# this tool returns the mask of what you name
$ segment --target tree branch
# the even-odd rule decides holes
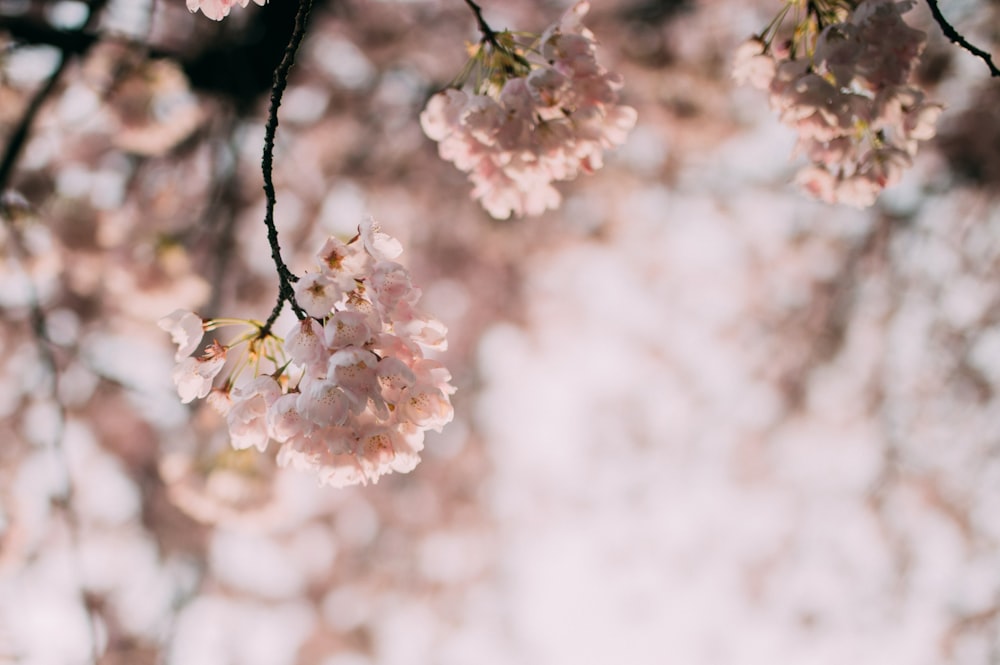
[[[262,158],[263,186],[267,204],[264,222],[267,228],[268,240],[279,279],[279,288],[278,301],[261,330],[262,334],[268,334],[272,325],[281,311],[284,302],[289,302],[297,317],[302,320],[307,316],[296,301],[292,284],[299,279],[289,270],[282,257],[274,217],[276,197],[272,176],[274,143],[278,122],[278,113],[283,93],[287,85],[289,72],[294,62],[295,56],[305,34],[306,24],[314,0],[300,0],[293,30],[283,56],[274,73],[267,121],[265,127],[264,149]]]
[[[42,86],[31,99],[4,150],[0,163],[0,195],[6,190],[24,145],[30,135],[33,124],[42,106],[55,89],[71,57],[85,53],[94,42],[85,35],[98,13],[103,10],[108,0],[91,0],[88,4],[88,15],[86,21],[74,31],[62,32],[63,41],[58,44],[60,51],[58,64]]]
[[[503,50],[503,48],[499,43],[496,36],[497,33],[485,22],[480,6],[472,0],[465,0],[466,3],[474,13],[479,31],[483,34],[483,41],[487,42],[492,46],[497,49]]]
[[[947,38],[953,43],[957,44],[974,55],[984,60],[988,67],[992,77],[996,77],[1000,76],[1000,71],[993,62],[991,55],[987,52],[974,46],[970,43],[945,19],[938,6],[937,0],[927,0],[927,4],[931,12],[933,17],[940,27]]]
[[[520,66],[524,67],[526,72],[531,70],[531,65],[527,59],[516,49],[501,42],[498,36],[500,34],[504,34],[505,31],[500,33],[494,30],[486,23],[480,6],[472,0],[464,0],[474,14],[477,24],[479,30],[483,36],[480,42],[481,45],[489,45],[493,52],[503,54],[510,58]],[[513,73],[507,65],[504,68],[506,74],[513,75]]]
[[[44,103],[55,89],[68,63],[69,58],[66,52],[60,51],[58,65],[39,90],[37,90],[23,113],[6,146],[0,164],[0,193],[6,190],[24,145],[30,135],[33,124]]]

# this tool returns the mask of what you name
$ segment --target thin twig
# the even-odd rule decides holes
[[[933,17],[940,27],[947,38],[953,43],[957,44],[976,56],[984,60],[988,67],[992,77],[996,77],[1000,76],[1000,70],[995,66],[990,53],[976,47],[970,43],[945,19],[938,6],[937,0],[926,0]]]
[[[473,12],[477,23],[478,28],[482,35],[481,44],[488,44],[495,52],[499,52],[505,54],[514,60],[518,64],[530,71],[531,65],[525,57],[515,49],[503,44],[498,37],[498,33],[487,24],[482,14],[482,9],[477,3],[472,0],[464,0]]]
[[[0,220],[7,228],[10,240],[8,260],[22,269],[27,277],[29,325],[42,365],[49,373],[49,396],[57,410],[56,428],[51,441],[51,450],[66,475],[66,485],[60,496],[54,498],[54,502],[63,509],[68,529],[72,562],[80,583],[78,590],[81,604],[87,618],[89,643],[88,648],[88,662],[97,665],[100,658],[96,618],[88,600],[83,580],[80,558],[81,528],[74,510],[75,488],[63,443],[67,418],[66,409],[58,394],[59,365],[49,338],[41,300],[27,269],[28,253],[22,242],[21,230],[15,220],[20,203],[13,199],[0,199]],[[74,39],[84,34],[107,3],[107,0],[90,0],[87,19],[77,30],[66,33],[70,43],[60,46],[58,63],[53,71],[32,97],[4,149],[0,162],[0,197],[4,197],[26,142],[42,107],[55,90],[71,59],[86,52],[93,42],[88,42],[78,49]]]
[[[59,366],[47,329],[45,317],[38,291],[28,269],[29,253],[24,245],[20,226],[16,218],[32,214],[22,208],[21,202],[12,198],[7,201],[0,199],[0,222],[6,227],[8,240],[6,261],[25,275],[25,285],[27,293],[28,325],[37,351],[40,364],[48,374],[46,396],[56,407],[55,430],[48,442],[53,458],[66,478],[66,483],[61,492],[51,498],[53,505],[60,509],[65,518],[69,540],[70,559],[79,583],[78,589],[79,601],[87,617],[88,637],[88,662],[92,665],[97,665],[100,659],[99,642],[94,612],[88,600],[80,561],[81,526],[74,508],[76,490],[64,444],[67,416],[66,408],[58,394]]]
[[[69,59],[64,52],[60,52],[58,64],[55,69],[42,86],[34,95],[22,115],[5,148],[0,164],[0,193],[6,190],[24,145],[30,135],[35,119],[45,102],[55,89],[68,63]]]
[[[313,0],[301,0],[297,12],[293,31],[280,62],[275,70],[265,131],[264,148],[262,159],[262,168],[264,183],[264,190],[267,204],[264,222],[267,228],[269,245],[279,278],[279,290],[278,301],[261,330],[262,335],[266,335],[282,309],[284,302],[289,302],[297,317],[302,320],[307,316],[296,301],[292,284],[299,279],[289,270],[282,257],[274,217],[276,198],[275,190],[272,178],[274,142],[278,123],[278,111],[284,91],[287,85],[289,72],[294,62],[295,56],[303,38],[309,13],[313,4]]]
[[[487,42],[495,48],[503,50],[503,48],[499,43],[496,36],[497,33],[486,23],[483,16],[481,7],[472,0],[465,0],[466,3],[474,13],[479,31],[483,34],[483,41]]]
[[[60,53],[57,65],[40,89],[33,96],[11,136],[0,159],[0,195],[6,190],[20,156],[22,150],[29,136],[36,118],[45,102],[54,91],[72,56],[82,55],[93,45],[93,41],[81,40],[94,21],[95,17],[107,5],[107,0],[90,0],[87,20],[75,30],[64,32],[65,41],[59,45]]]

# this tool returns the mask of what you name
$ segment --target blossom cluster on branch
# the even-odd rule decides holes
[[[519,46],[510,32],[494,33],[487,28],[483,41],[466,71],[467,76],[478,70],[479,79],[470,91],[462,89],[464,81],[431,97],[419,120],[426,135],[437,142],[440,156],[468,174],[474,186],[472,194],[494,218],[539,214],[558,207],[562,198],[551,182],[571,180],[581,172],[590,173],[602,167],[604,150],[621,145],[637,120],[634,108],[617,104],[622,79],[597,63],[594,36],[580,21],[590,7],[588,2],[579,2],[528,47]]]
[[[799,131],[796,153],[804,154],[810,162],[795,178],[810,194],[826,202],[865,207],[872,205],[883,188],[895,184],[912,161],[920,141],[932,138],[942,105],[927,101],[922,90],[907,83],[924,47],[925,34],[907,25],[901,16],[915,5],[913,0],[865,0],[851,10],[835,5],[825,9],[812,4],[808,19],[796,26],[794,40],[779,44],[766,35],[748,40],[737,51],[733,73],[736,80],[769,92],[771,105],[778,113],[782,121]]]
[[[408,271],[394,260],[402,250],[400,244],[369,221],[360,227],[358,235],[346,243],[330,236],[319,252],[317,267],[295,283],[296,296],[308,316],[295,323],[283,340],[259,323],[227,319],[203,320],[192,312],[178,311],[159,321],[178,345],[174,380],[183,403],[204,397],[226,418],[233,448],[266,450],[272,440],[282,445],[276,454],[278,465],[316,472],[321,482],[337,487],[377,480],[383,473],[411,471],[417,464],[426,429],[439,430],[452,419],[450,374],[441,363],[423,356],[426,349],[443,350],[446,345],[444,325],[415,308],[421,292],[412,285]],[[225,345],[215,339],[200,357],[192,357],[206,330],[238,324],[250,329]],[[231,368],[220,386],[215,385],[225,366]]]

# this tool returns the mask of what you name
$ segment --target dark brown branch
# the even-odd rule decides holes
[[[266,335],[282,309],[284,302],[288,301],[299,320],[307,317],[296,301],[292,284],[299,279],[289,270],[282,257],[274,217],[274,210],[276,203],[276,195],[272,178],[274,142],[278,123],[278,113],[283,93],[287,86],[289,71],[294,63],[295,55],[304,37],[307,21],[314,0],[300,0],[293,31],[281,61],[275,70],[265,131],[264,148],[262,159],[263,185],[267,204],[264,222],[267,228],[268,240],[279,279],[279,295],[275,306],[260,332]]]
[[[992,77],[996,77],[1000,76],[1000,70],[995,66],[990,53],[976,47],[970,43],[945,19],[938,6],[937,0],[926,0],[933,17],[940,27],[945,36],[953,43],[957,44],[974,55],[984,60],[988,67]]]
[[[14,41],[27,44],[44,44],[56,47],[65,54],[80,55],[86,52],[99,38],[94,33],[81,30],[66,30],[55,28],[47,24],[21,16],[5,16],[0,16],[0,29],[7,32]]]
[[[530,63],[514,48],[504,45],[498,37],[498,33],[487,24],[482,14],[481,8],[477,3],[472,0],[464,0],[474,14],[478,28],[482,35],[481,44],[488,44],[493,51],[505,54],[511,58],[519,65],[530,71],[531,67]]]
[[[504,50],[496,38],[497,33],[485,22],[482,12],[481,7],[472,0],[465,0],[466,3],[474,13],[477,23],[478,28],[483,36],[483,41],[488,43],[496,49]]]
[[[54,91],[71,57],[85,53],[94,42],[86,36],[86,32],[107,3],[107,0],[91,0],[87,19],[77,30],[62,32],[62,41],[59,45],[60,52],[58,64],[45,82],[32,98],[12,134],[0,159],[0,195],[7,189],[24,145],[29,137],[35,120],[45,102]]]
[[[41,88],[35,92],[5,148],[0,163],[0,220],[7,228],[10,241],[8,245],[12,261],[21,266],[27,276],[28,254],[15,218],[26,211],[15,210],[20,207],[27,207],[27,203],[4,193],[8,186],[25,143],[29,137],[35,120],[43,105],[52,94],[71,59],[84,53],[93,42],[77,41],[91,25],[108,0],[90,0],[87,20],[77,30],[66,33],[68,41],[60,50],[58,63]],[[57,407],[57,421],[51,444],[68,480],[62,494],[53,497],[53,503],[62,509],[65,515],[72,547],[73,563],[80,578],[80,538],[81,528],[73,509],[75,492],[63,443],[67,418],[66,409],[58,394],[59,365],[48,334],[44,312],[36,289],[30,277],[27,281],[29,323],[41,364],[49,373],[49,396]],[[99,644],[93,608],[89,602],[82,580],[79,589],[80,602],[87,617],[89,644],[88,662],[97,665],[100,659]]]

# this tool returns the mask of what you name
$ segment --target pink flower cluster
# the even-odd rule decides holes
[[[776,48],[755,37],[738,48],[733,74],[737,80],[770,92],[771,103],[785,123],[795,127],[799,134],[796,152],[807,156],[811,164],[800,171],[796,179],[812,195],[828,203],[843,203],[860,207],[871,206],[883,188],[896,183],[917,152],[918,142],[933,137],[942,105],[926,101],[923,91],[906,84],[924,47],[925,33],[907,26],[901,16],[913,6],[913,0],[863,0],[845,20],[826,25],[811,46],[811,57],[797,57],[787,48]]]
[[[562,198],[551,182],[571,180],[581,171],[589,173],[602,167],[604,150],[621,145],[636,122],[636,110],[617,104],[622,78],[604,69],[596,60],[594,35],[579,22],[590,6],[580,1],[557,22],[543,33],[534,52],[542,58],[538,63],[514,54],[502,54],[520,75],[503,75],[498,83],[495,69],[490,83],[482,91],[446,90],[431,98],[419,119],[426,135],[439,143],[439,155],[467,173],[474,186],[472,194],[494,218],[539,214],[558,207]]]
[[[173,376],[183,402],[204,397],[226,417],[233,448],[266,450],[272,440],[282,445],[277,453],[278,465],[316,472],[321,482],[337,487],[377,480],[383,473],[411,471],[417,464],[426,429],[439,430],[452,419],[450,373],[439,362],[424,357],[424,349],[445,349],[445,326],[414,307],[421,294],[412,284],[407,269],[392,260],[401,252],[401,245],[369,221],[348,244],[331,236],[318,254],[319,265],[295,284],[296,299],[309,316],[297,322],[284,340],[261,334],[259,325],[227,347],[216,342],[199,358],[188,357],[199,346],[203,330],[226,324],[228,320],[204,321],[190,312],[177,311],[159,323],[178,343],[178,365]],[[212,388],[226,361],[227,351],[246,341],[249,345],[247,358],[268,358],[276,370],[271,374],[261,373],[239,382],[238,367],[222,388]]]
[[[200,9],[205,16],[214,20],[219,21],[228,16],[232,7],[237,4],[244,8],[248,6],[250,0],[187,0],[187,9],[193,13]],[[262,6],[266,4],[267,0],[253,0],[257,5]]]

